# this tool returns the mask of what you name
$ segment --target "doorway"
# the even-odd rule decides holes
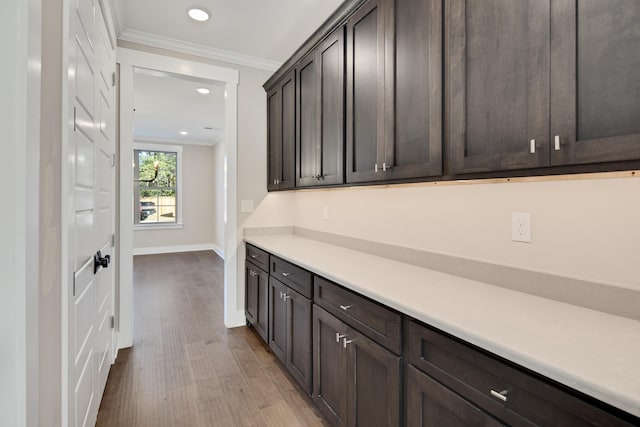
[[[121,48],[118,52],[118,62],[120,66],[120,134],[119,157],[120,172],[119,215],[120,219],[118,227],[119,237],[120,265],[116,312],[118,320],[118,349],[133,346],[133,211],[134,205],[133,186],[129,184],[134,181],[134,139],[132,130],[134,125],[133,111],[134,107],[134,74],[137,69],[151,70],[156,73],[168,73],[185,78],[216,82],[224,86],[224,126],[221,144],[224,146],[224,184],[225,191],[224,230],[224,276],[224,312],[225,326],[235,325],[237,314],[235,310],[237,295],[235,247],[237,246],[236,213],[237,139],[237,100],[238,70],[134,50]]]

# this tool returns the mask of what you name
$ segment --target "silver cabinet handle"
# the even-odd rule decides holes
[[[383,162],[383,165],[382,170],[385,171],[392,169],[392,166],[388,165],[386,165],[386,162]]]
[[[554,147],[555,151],[559,151],[561,149],[560,142],[560,137],[559,135],[555,135],[554,140]]]
[[[258,257],[254,254],[252,254],[249,256],[253,259],[257,258]]]
[[[255,271],[251,270],[250,269],[249,273],[251,277],[255,277],[257,273]]]
[[[282,276],[287,277],[291,275],[291,273],[284,272],[283,271]]]
[[[530,152],[531,154],[535,154],[536,150],[536,143],[535,139],[531,139],[530,142]]]
[[[347,340],[347,338],[343,338],[343,348],[345,348],[346,349],[348,344],[352,343],[354,341],[352,340]]]
[[[281,300],[283,297],[283,292],[280,292],[279,297]]]
[[[508,390],[504,390],[500,392],[498,392],[492,389],[490,392],[492,396],[497,398],[504,402],[507,402],[507,396]]]
[[[339,306],[342,310],[346,311],[354,307],[354,305],[350,305],[344,306],[346,305],[341,305]]]
[[[346,337],[346,335],[343,335],[338,332],[336,332],[336,342],[339,343],[341,339]]]
[[[284,294],[283,297],[284,301],[287,301],[290,297],[291,299],[291,296],[286,294]]]
[[[376,174],[378,171],[378,167],[377,162],[374,166],[374,170]]]

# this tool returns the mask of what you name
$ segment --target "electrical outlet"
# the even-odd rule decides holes
[[[531,241],[531,217],[530,213],[518,213],[514,212],[512,215],[512,241],[530,243]]]

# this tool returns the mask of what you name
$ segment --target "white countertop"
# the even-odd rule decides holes
[[[630,319],[531,295],[419,267],[289,234],[263,236],[246,236],[245,241],[410,316],[584,393],[640,417],[640,322]]]

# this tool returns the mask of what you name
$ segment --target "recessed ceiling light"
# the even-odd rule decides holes
[[[203,94],[209,94],[210,92],[210,90],[206,88],[198,88],[197,91],[198,93]]]
[[[209,19],[210,15],[206,10],[199,8],[192,8],[188,10],[188,16],[197,21],[202,22],[206,21]]]
[[[186,131],[180,131],[180,134],[183,135],[188,135],[188,132]]]

